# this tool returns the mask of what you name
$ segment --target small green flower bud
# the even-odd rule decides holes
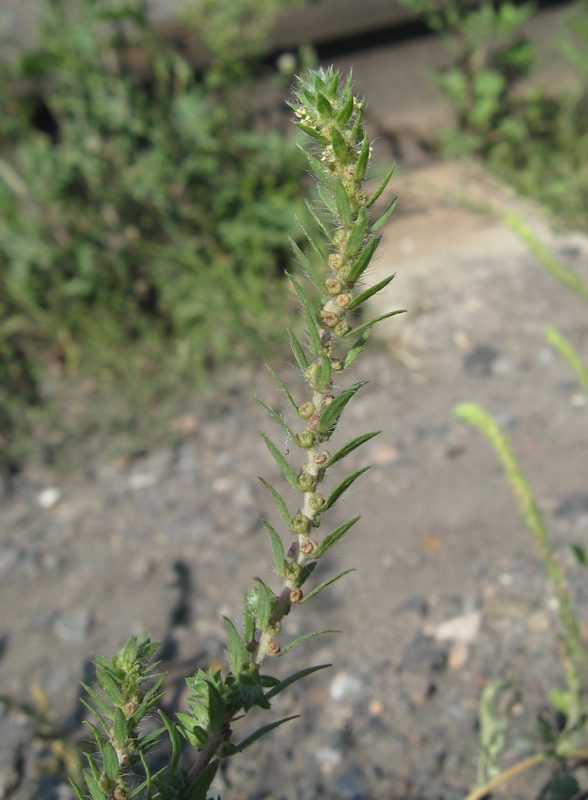
[[[292,530],[299,535],[307,533],[310,527],[310,521],[307,517],[300,513],[297,513],[291,520]]]
[[[300,489],[304,492],[308,492],[313,490],[316,485],[316,478],[308,473],[303,473],[298,476],[297,482]]]
[[[354,297],[348,293],[341,293],[336,297],[336,301],[337,305],[341,308],[346,308]]]
[[[343,288],[343,284],[341,280],[337,278],[327,278],[324,283],[325,287],[327,291],[330,295],[337,295],[341,293]]]
[[[266,630],[267,633],[272,636],[276,636],[280,634],[282,627],[281,622],[277,622],[268,626]]]
[[[365,206],[368,201],[368,196],[366,192],[362,190],[361,191],[357,191],[355,194],[355,199],[358,205]]]
[[[300,565],[296,563],[286,564],[285,571],[285,575],[284,577],[288,580],[298,580],[302,569]]]
[[[320,465],[326,463],[330,458],[330,453],[327,450],[321,451],[314,456],[314,460],[316,464]]]
[[[336,271],[340,270],[345,264],[345,260],[343,256],[339,254],[335,253],[330,255],[328,261],[330,268]]]
[[[315,436],[313,432],[307,429],[306,429],[297,434],[296,438],[297,444],[302,448],[307,449],[313,446],[315,440]]]
[[[315,405],[310,401],[308,401],[303,404],[297,408],[297,412],[302,419],[308,419],[314,414],[315,410]]]
[[[323,507],[325,503],[325,499],[323,495],[319,493],[313,493],[309,499],[309,503],[310,507],[313,511],[320,511],[322,507]]]
[[[342,371],[344,367],[343,363],[341,360],[337,359],[332,359],[331,362],[331,368],[335,371]]]
[[[346,320],[341,320],[334,326],[333,331],[337,337],[341,337],[345,336],[350,330],[350,323]]]

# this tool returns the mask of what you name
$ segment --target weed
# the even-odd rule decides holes
[[[97,677],[102,694],[87,686],[87,705],[99,722],[90,725],[98,752],[89,756],[83,782],[94,800],[120,800],[128,797],[205,798],[221,760],[240,752],[293,716],[269,723],[238,743],[234,741],[233,725],[254,707],[269,709],[276,694],[327,665],[308,667],[280,681],[260,671],[269,658],[281,656],[311,637],[335,631],[317,631],[283,644],[282,631],[286,616],[351,571],[347,569],[308,590],[317,563],[361,519],[357,515],[320,537],[318,532],[324,517],[368,467],[350,473],[326,496],[320,492],[327,471],[380,432],[366,432],[332,451],[331,441],[343,412],[366,382],[355,383],[333,394],[334,377],[338,380],[364,348],[374,324],[399,312],[391,312],[357,325],[353,313],[391,282],[393,275],[368,288],[359,287],[379,243],[378,232],[394,210],[395,200],[376,221],[370,221],[369,210],[390,182],[391,170],[371,197],[362,188],[372,149],[362,124],[364,105],[352,94],[351,77],[344,85],[335,71],[313,71],[300,81],[292,105],[298,126],[314,144],[315,152],[306,151],[307,161],[317,181],[323,210],[308,205],[319,231],[317,235],[303,227],[313,259],[292,240],[293,253],[309,285],[291,276],[306,328],[306,345],[290,329],[287,334],[308,394],[300,404],[277,373],[269,371],[284,394],[300,431],[260,399],[271,418],[299,451],[300,468],[293,467],[267,434],[260,435],[288,485],[299,498],[293,514],[280,492],[264,479],[260,479],[274,500],[287,537],[294,540],[287,551],[281,535],[267,520],[263,520],[272,548],[275,572],[282,582],[277,592],[259,577],[243,598],[243,628],[225,618],[230,669],[201,671],[186,680],[190,693],[185,711],[173,722],[159,709],[160,728],[145,734],[139,723],[161,703],[163,679],[152,660],[158,646],[145,636],[132,637],[115,658],[95,657]],[[153,773],[148,754],[165,734],[171,745],[171,755],[163,767]],[[182,739],[197,750],[188,769],[181,768]],[[84,798],[84,790],[76,785],[77,797]]]

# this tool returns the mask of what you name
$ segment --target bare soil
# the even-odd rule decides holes
[[[289,617],[283,641],[318,628],[341,628],[342,634],[319,637],[267,667],[276,674],[311,664],[333,664],[276,702],[273,718],[299,712],[301,717],[226,765],[218,789],[229,800],[316,798],[448,798],[463,797],[477,779],[477,707],[483,687],[497,676],[513,679],[502,709],[512,726],[503,761],[507,765],[531,752],[535,738],[535,718],[552,686],[562,685],[553,599],[545,574],[489,445],[453,417],[456,403],[474,400],[493,413],[509,432],[567,570],[583,624],[588,624],[587,582],[569,556],[569,544],[586,542],[588,531],[588,406],[568,368],[545,343],[543,325],[556,324],[584,354],[588,352],[587,307],[547,273],[505,224],[475,208],[516,208],[555,255],[588,280],[588,236],[554,232],[539,212],[466,165],[435,165],[398,177],[394,188],[401,198],[372,277],[397,270],[385,301],[409,311],[386,324],[371,351],[355,368],[353,378],[371,381],[348,408],[338,441],[371,429],[384,431],[347,460],[347,470],[373,465],[329,518],[329,527],[361,512],[362,520],[322,564],[321,577],[352,567],[356,570]],[[173,421],[181,433],[177,446],[119,460],[84,455],[85,442],[79,442],[82,469],[63,476],[32,460],[6,494],[0,513],[0,605],[2,609],[0,675],[0,798],[66,800],[72,792],[60,777],[44,772],[62,753],[44,724],[25,712],[47,701],[50,725],[71,739],[82,736],[78,681],[91,680],[90,653],[113,654],[130,634],[144,631],[163,642],[161,656],[168,671],[168,711],[181,705],[184,678],[197,668],[225,662],[222,615],[238,620],[242,593],[256,574],[271,582],[271,551],[258,516],[274,517],[271,499],[256,475],[279,484],[276,468],[257,432],[263,428],[287,451],[288,445],[254,397],[258,393],[280,410],[285,404],[266,373],[247,369],[231,390],[221,389],[213,404],[194,397],[191,412]],[[546,776],[538,773],[508,788],[504,797],[534,797]],[[287,363],[274,365],[289,383],[293,371]],[[260,718],[242,725],[243,736]]]

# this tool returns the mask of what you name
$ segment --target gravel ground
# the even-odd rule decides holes
[[[228,800],[338,798],[342,800],[462,798],[476,780],[478,704],[483,687],[497,676],[513,680],[501,708],[511,726],[503,763],[509,764],[529,753],[535,736],[534,719],[550,687],[562,684],[550,587],[489,445],[453,417],[455,403],[473,399],[495,414],[510,433],[566,569],[583,624],[588,625],[587,587],[580,570],[572,566],[567,545],[585,541],[588,533],[588,407],[568,369],[545,343],[541,328],[548,322],[559,326],[585,354],[588,350],[588,315],[581,301],[557,284],[502,224],[470,210],[475,201],[504,202],[503,192],[459,167],[435,167],[399,178],[400,209],[387,231],[377,271],[399,270],[387,296],[393,306],[406,305],[410,313],[392,321],[352,377],[370,381],[347,410],[341,437],[381,428],[384,432],[348,458],[347,469],[374,465],[332,514],[333,526],[360,512],[363,519],[324,563],[322,576],[354,566],[356,570],[289,618],[284,640],[318,628],[341,628],[341,635],[317,638],[274,665],[276,674],[313,663],[333,665],[278,699],[273,718],[297,712],[302,715],[226,766],[218,788]],[[45,770],[58,755],[59,744],[45,736],[49,725],[25,712],[46,700],[50,725],[74,739],[82,735],[78,682],[91,680],[90,653],[112,654],[130,635],[144,630],[161,641],[164,666],[169,670],[167,710],[181,706],[184,677],[198,668],[224,662],[223,614],[238,620],[242,593],[257,574],[271,581],[271,553],[258,516],[275,513],[258,476],[280,480],[257,431],[276,432],[254,395],[284,407],[267,374],[245,370],[235,389],[220,392],[213,405],[194,398],[193,411],[175,422],[184,433],[176,447],[116,461],[84,454],[85,442],[79,442],[82,468],[65,476],[32,462],[15,480],[0,510],[0,695],[0,798],[66,800],[74,796],[66,783]],[[552,252],[588,279],[588,236],[554,233],[535,212],[531,224]],[[534,796],[545,775],[536,774],[509,788],[508,797]],[[473,185],[470,208],[447,200]],[[285,378],[289,366],[275,365]]]

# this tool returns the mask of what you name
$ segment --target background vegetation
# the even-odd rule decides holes
[[[191,16],[212,55],[210,69],[196,77],[184,59],[153,35],[142,0],[47,0],[36,47],[23,53],[3,42],[0,82],[0,440],[3,462],[14,464],[22,453],[28,408],[47,398],[48,379],[76,374],[126,384],[136,410],[179,391],[185,380],[202,379],[208,370],[269,349],[287,308],[283,269],[288,260],[288,235],[299,236],[294,217],[303,213],[300,187],[305,166],[293,138],[253,130],[251,90],[261,38],[285,0],[245,0],[239,3],[192,3]]]

